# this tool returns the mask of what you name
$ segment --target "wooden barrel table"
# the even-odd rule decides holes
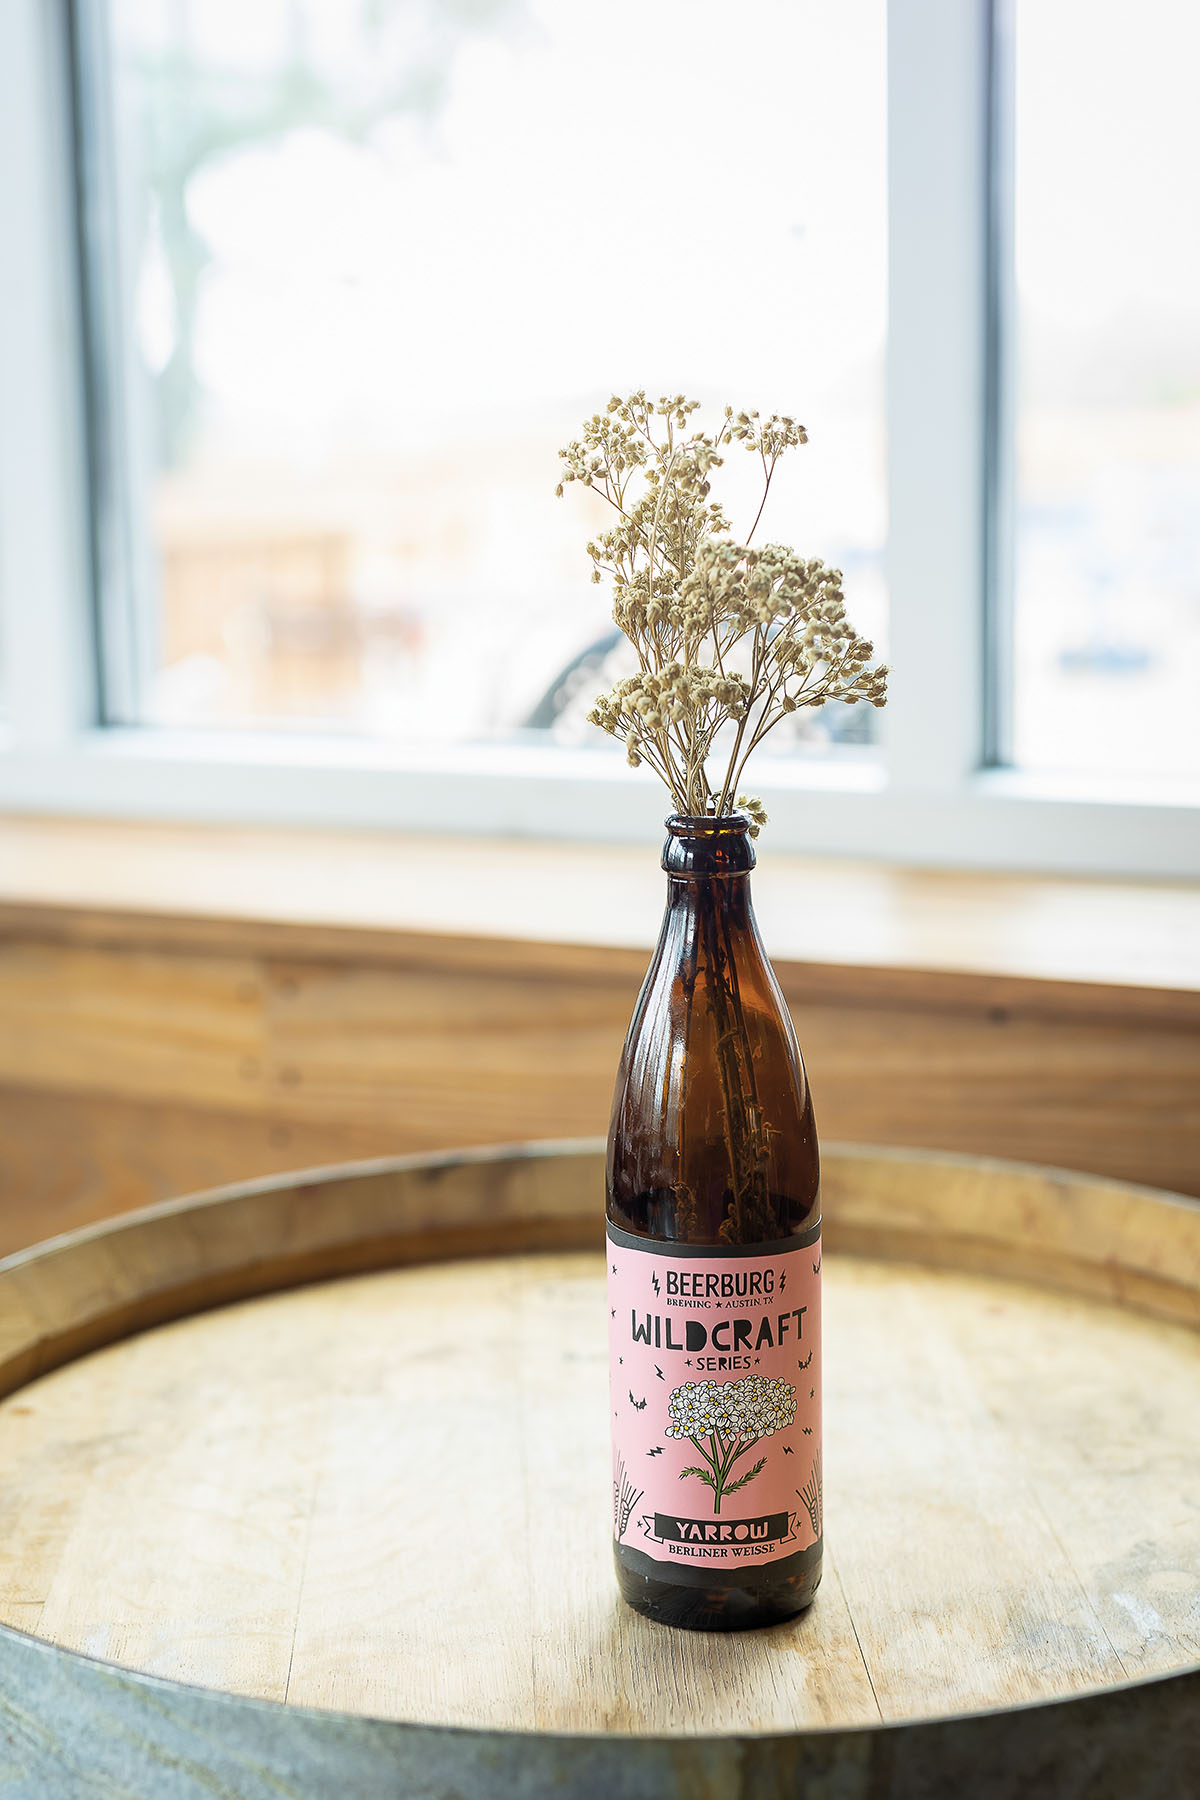
[[[728,1635],[673,1632],[625,1609],[612,1582],[600,1146],[563,1143],[397,1160],[255,1182],[77,1231],[0,1263],[0,1792],[6,1800],[584,1800],[928,1800],[1054,1795],[1054,1800],[1170,1800],[1200,1791],[1200,1207],[1187,1200],[1058,1171],[922,1153],[834,1147],[825,1157],[826,1566],[815,1605],[785,1627]]]

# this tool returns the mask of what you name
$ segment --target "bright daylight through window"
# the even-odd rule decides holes
[[[1050,770],[1195,778],[1200,774],[1196,695],[1200,690],[1200,114],[1194,91],[1200,56],[1200,9],[1171,0],[1021,0],[1016,17],[1015,240],[1019,330],[1015,651],[1011,753],[1017,764]]]
[[[0,806],[46,811],[614,840],[657,833],[662,815],[652,779],[585,719],[592,699],[625,672],[606,587],[592,585],[586,545],[606,516],[595,492],[556,500],[560,452],[613,393],[638,389],[794,417],[810,438],[781,468],[756,536],[843,571],[847,615],[893,670],[886,713],[841,702],[795,712],[757,759],[755,777],[778,849],[932,864],[1184,877],[1200,875],[1200,238],[1200,125],[1189,82],[1200,48],[1200,14],[1191,0],[627,0],[590,8],[563,0],[6,0],[0,15],[0,234],[17,281],[0,284]],[[735,452],[712,484],[738,539],[758,505],[754,463]]]
[[[111,50],[124,261],[136,346],[123,399],[135,461],[124,498],[146,552],[136,617],[107,596],[107,630],[136,635],[141,673],[117,721],[172,726],[307,726],[424,742],[510,738],[611,747],[584,719],[617,638],[582,546],[601,516],[556,502],[557,452],[616,387],[794,413],[812,440],[781,475],[764,532],[843,569],[856,623],[885,642],[883,381],[886,316],[885,11],[883,0],[742,1],[731,33],[727,0],[613,0],[599,12],[564,0],[480,0],[480,4],[111,0]],[[868,756],[877,717],[867,705],[798,714],[791,747],[812,755]],[[752,506],[753,472],[732,456],[721,478],[736,532],[739,494]]]

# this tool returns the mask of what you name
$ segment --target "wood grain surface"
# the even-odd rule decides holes
[[[320,1161],[605,1130],[619,1049],[647,959],[644,950],[356,928],[11,905],[0,909],[0,1249],[15,1248],[72,1225],[206,1184]],[[1200,993],[965,971],[800,962],[774,957],[805,1055],[824,1136],[1019,1157],[1195,1193],[1200,1179]],[[647,930],[658,916],[658,870]]]
[[[785,1628],[725,1638],[663,1631],[620,1605],[610,1576],[604,1274],[594,1243],[600,1208],[599,1152],[548,1149],[381,1165],[247,1187],[84,1231],[0,1265],[0,1388],[0,1621],[127,1667],[291,1704],[435,1724],[628,1734],[847,1729],[1041,1700],[1176,1671],[1200,1658],[1200,1335],[1200,1208],[1171,1197],[1009,1164],[845,1150],[829,1154],[826,1185],[826,1576],[814,1608]],[[88,1342],[109,1347],[65,1363]]]

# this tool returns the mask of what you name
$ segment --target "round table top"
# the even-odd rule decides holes
[[[1048,1207],[1078,1206],[1065,1178],[937,1158],[834,1162],[825,1265],[825,1575],[815,1605],[790,1624],[754,1634],[675,1633],[635,1615],[618,1600],[612,1570],[605,1301],[600,1250],[570,1247],[600,1215],[595,1158],[563,1165],[547,1249],[502,1226],[531,1202],[511,1168],[489,1178],[481,1159],[417,1182],[416,1254],[455,1257],[373,1268],[195,1311],[94,1350],[19,1386],[0,1404],[0,1622],[129,1669],[286,1704],[428,1724],[614,1735],[800,1731],[921,1720],[1101,1689],[1178,1669],[1200,1656],[1200,1340],[1175,1295],[1153,1308],[1168,1318],[1116,1303],[1112,1242],[1080,1251],[1068,1284],[1065,1246],[1077,1240]],[[179,1258],[206,1262],[216,1215],[161,1208]],[[264,1256],[265,1196],[281,1183],[250,1189],[257,1212],[241,1220]],[[120,1266],[122,1226],[76,1236]],[[272,1254],[294,1256],[303,1230],[280,1214]],[[373,1243],[366,1215],[346,1221],[345,1243]],[[125,1265],[145,1260],[148,1239],[126,1232]],[[248,1266],[224,1223],[224,1267]],[[228,1299],[231,1283],[193,1295],[192,1305]],[[1165,1202],[1163,1231],[1195,1229]],[[428,1237],[431,1220],[460,1232],[452,1244]]]

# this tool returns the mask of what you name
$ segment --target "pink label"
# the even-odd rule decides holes
[[[647,1242],[608,1226],[614,1534],[621,1543],[660,1563],[727,1571],[800,1553],[821,1537],[820,1227],[789,1243],[736,1249]]]

